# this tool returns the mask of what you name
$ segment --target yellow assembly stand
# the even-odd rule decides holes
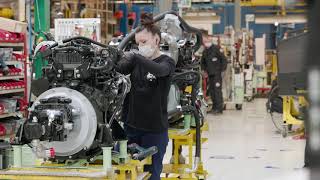
[[[117,173],[117,180],[125,180],[129,178],[131,180],[146,180],[150,178],[151,174],[146,172],[144,172],[144,165],[149,165],[152,163],[152,159],[151,156],[142,161],[136,160],[132,160],[128,163],[121,165],[117,165],[113,166],[113,167]]]
[[[201,159],[198,165],[198,169],[194,172],[190,173],[186,172],[186,169],[192,169],[193,163],[193,147],[195,144],[196,131],[195,129],[191,129],[181,134],[181,130],[169,130],[169,138],[172,140],[174,149],[173,150],[173,164],[164,164],[163,171],[162,170],[163,175],[161,179],[164,180],[177,180],[181,179],[185,180],[189,180],[206,179],[206,178],[208,174],[206,170],[204,170],[203,165]],[[186,164],[179,164],[179,149],[183,146],[187,146],[188,148],[188,163]],[[201,129],[201,133],[204,131],[208,131],[209,129],[207,122],[206,121]],[[201,144],[202,144],[208,140],[207,138],[201,138]]]
[[[294,102],[294,97],[292,96],[284,96],[283,99],[283,125],[284,130],[282,133],[283,137],[286,137],[288,134],[290,128],[289,127],[289,126],[296,125],[301,126],[300,129],[304,129],[304,124],[303,119],[300,119],[297,117],[301,116],[302,113],[298,111],[295,107]],[[303,96],[299,96],[298,99],[300,108],[301,107],[309,106],[306,100]]]

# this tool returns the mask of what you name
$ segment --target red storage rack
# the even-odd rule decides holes
[[[19,114],[26,115],[27,106],[28,102],[27,79],[27,59],[28,55],[26,38],[26,34],[20,34],[10,39],[10,41],[6,40],[0,40],[0,48],[13,48],[13,52],[12,59],[4,62],[8,65],[12,65],[8,68],[10,68],[10,72],[7,76],[0,73],[0,99],[5,96],[7,97],[18,96],[22,98],[17,99],[17,103],[19,104],[20,108],[17,112],[4,112],[4,106],[0,104],[0,122],[2,124],[1,119],[11,117],[17,116]],[[5,139],[5,136],[0,136],[0,139]]]

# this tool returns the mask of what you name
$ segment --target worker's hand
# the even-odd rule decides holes
[[[124,58],[129,61],[132,61],[135,55],[140,53],[136,50],[134,48],[133,50],[127,51],[124,52]]]
[[[130,51],[125,51],[123,57],[127,60],[129,61],[133,58],[134,54]]]
[[[117,62],[125,60],[123,61],[132,61],[135,55],[136,54],[138,53],[137,50],[131,50],[129,51],[119,51],[118,56],[119,54],[118,58],[119,56],[119,61],[117,61]]]

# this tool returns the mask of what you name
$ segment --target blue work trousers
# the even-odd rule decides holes
[[[128,144],[130,144],[135,143],[144,148],[148,148],[154,146],[156,146],[159,152],[152,156],[152,165],[145,166],[145,171],[149,172],[152,174],[150,179],[153,180],[160,180],[160,176],[163,168],[163,163],[162,163],[164,156],[166,152],[166,148],[168,144],[169,139],[168,136],[168,132],[167,130],[163,132],[159,133],[155,133],[142,131],[131,127],[126,125],[125,126],[125,130],[127,134],[128,138]]]

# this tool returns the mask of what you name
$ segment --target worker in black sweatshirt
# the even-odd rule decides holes
[[[157,154],[153,155],[152,160],[152,165],[144,168],[152,174],[151,180],[160,180],[160,176],[163,167],[162,163],[166,150],[167,145],[169,140],[168,135],[168,124],[167,101],[172,75],[175,70],[175,63],[173,59],[168,56],[161,54],[159,47],[161,36],[160,29],[153,22],[153,17],[148,14],[143,14],[141,18],[142,29],[136,32],[135,36],[135,40],[139,47],[139,51],[135,53],[133,52],[126,53],[125,58],[118,63],[118,71],[124,74],[131,74],[130,79],[132,84],[130,92],[127,97],[125,112],[124,117],[126,117],[125,122],[125,130],[129,140],[128,144],[135,143],[145,148],[148,148],[152,146],[156,146],[158,150]]]
[[[211,38],[206,31],[202,31],[203,40],[204,48],[205,48],[202,54],[201,62],[201,66],[203,71],[203,74],[207,74],[209,77],[209,93],[210,93],[213,105],[212,108],[212,112],[215,114],[220,114],[223,112],[224,106],[222,90],[222,72],[226,70],[227,66],[227,60],[225,56],[221,51],[220,53],[220,48],[212,43],[212,39]]]

